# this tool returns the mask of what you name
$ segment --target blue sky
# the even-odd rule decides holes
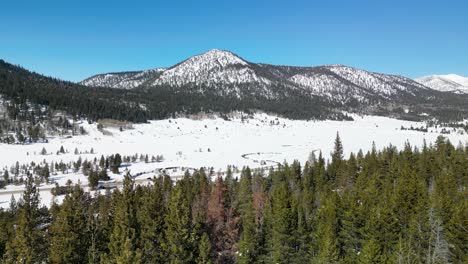
[[[163,66],[170,66],[188,57],[215,48],[229,50],[250,61],[277,64],[310,66],[328,64],[344,64],[374,71],[418,77],[423,75],[453,73],[468,76],[468,0],[453,1],[365,0],[345,1],[279,1],[273,0],[201,1],[95,1],[30,1],[16,0],[2,2],[0,11],[0,58],[44,74],[68,80],[78,81],[97,73],[146,69]]]

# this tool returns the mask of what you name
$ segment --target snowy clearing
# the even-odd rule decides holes
[[[98,130],[97,124],[81,123],[88,134],[69,138],[49,138],[49,143],[39,143],[27,145],[14,145],[0,144],[0,170],[8,169],[18,161],[22,164],[32,162],[64,162],[75,161],[80,157],[89,160],[117,153],[124,155],[144,154],[153,155],[163,155],[164,161],[149,163],[139,162],[126,165],[132,174],[140,174],[139,179],[146,179],[155,175],[159,169],[170,168],[166,172],[174,177],[182,175],[185,168],[213,167],[215,172],[225,170],[229,164],[239,167],[246,166],[253,168],[274,166],[284,161],[291,162],[296,159],[302,162],[306,161],[311,151],[321,151],[328,159],[337,131],[341,136],[346,156],[353,152],[370,150],[374,141],[378,150],[391,144],[401,149],[407,140],[414,146],[422,146],[424,138],[428,143],[434,143],[441,128],[436,131],[430,128],[428,133],[399,129],[403,127],[422,127],[424,123],[412,122],[374,116],[352,116],[356,121],[306,121],[290,120],[264,114],[257,114],[250,118],[238,118],[228,121],[219,118],[196,120],[181,118],[152,121],[148,124],[135,124],[133,128],[122,131],[117,128],[104,128],[104,133]],[[63,186],[68,179],[75,183],[87,184],[87,178],[78,172],[51,176],[52,180]],[[11,190],[23,187],[9,185],[6,190],[0,190],[0,207],[7,207],[11,196]],[[467,145],[468,136],[460,131],[445,135],[456,145],[460,142]],[[46,185],[42,186],[41,197],[44,205],[49,205],[52,197]],[[66,151],[66,154],[56,154],[62,145]],[[110,174],[111,178],[118,181],[123,176]],[[40,154],[44,147],[47,151],[47,155]],[[75,148],[82,154],[75,155]],[[92,148],[95,154],[88,154]]]

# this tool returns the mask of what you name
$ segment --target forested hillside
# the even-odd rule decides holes
[[[9,107],[22,108],[27,103],[45,107],[52,112],[58,110],[64,111],[72,117],[77,118],[86,118],[92,121],[104,118],[108,118],[138,122],[145,122],[150,119],[162,119],[176,115],[195,114],[201,112],[209,112],[228,113],[232,111],[241,111],[248,112],[259,110],[278,114],[292,119],[350,119],[340,111],[334,111],[335,105],[326,100],[316,97],[309,98],[303,97],[301,93],[292,91],[288,97],[267,99],[258,97],[254,95],[241,99],[231,95],[206,92],[201,94],[191,93],[189,85],[176,90],[169,86],[163,85],[151,90],[142,89],[126,90],[101,87],[87,87],[82,85],[56,79],[38,74],[0,60],[0,96],[8,100]],[[202,83],[199,88],[205,89]]]
[[[200,170],[174,183],[167,177],[155,178],[149,186],[135,185],[129,174],[125,178],[123,188],[92,197],[78,186],[74,186],[61,205],[54,204],[50,209],[38,207],[38,195],[33,175],[29,174],[23,199],[12,202],[9,210],[0,211],[0,253],[3,263],[248,263],[468,263],[467,220],[468,147],[460,145],[456,147],[442,137],[432,144],[419,149],[408,145],[402,151],[390,146],[381,150],[373,149],[367,153],[355,153],[345,158],[341,141],[337,135],[334,150],[328,162],[322,154],[311,154],[308,162],[302,165],[297,161],[279,166],[264,174],[245,167],[239,177],[228,170],[225,178],[212,176],[207,172]],[[99,161],[95,161],[90,167],[99,167]]]
[[[134,99],[135,97],[132,93],[123,91],[119,92],[112,89],[100,89],[87,87],[70,82],[60,80],[38,74],[0,60],[0,96],[3,95],[7,99],[11,99],[13,104],[18,105],[29,101],[33,103],[49,107],[52,110],[58,110],[67,111],[70,115],[77,116],[85,116],[92,120],[100,118],[111,118],[139,122],[146,121],[148,115]]]
[[[339,120],[349,120],[347,113],[356,113],[368,115],[380,115],[409,120],[426,120],[434,118],[446,122],[464,120],[468,115],[468,96],[434,91],[404,77],[372,73],[344,66],[302,67],[276,66],[243,62],[245,68],[240,69],[235,65],[223,65],[225,58],[217,53],[231,54],[227,52],[212,51],[206,54],[194,57],[161,73],[160,69],[141,72],[138,76],[154,76],[132,89],[116,89],[105,87],[91,87],[43,76],[0,60],[0,96],[9,101],[7,107],[22,109],[26,103],[31,108],[38,107],[47,109],[46,116],[58,110],[66,112],[70,118],[85,118],[91,121],[106,118],[136,122],[194,114],[202,112],[226,114],[235,111],[250,112],[261,111],[292,119]],[[208,55],[214,55],[205,61]],[[24,124],[28,126],[36,124]]]

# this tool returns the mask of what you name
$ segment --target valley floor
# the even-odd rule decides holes
[[[76,161],[79,157],[90,160],[117,153],[124,155],[142,154],[152,156],[163,155],[163,161],[148,163],[141,162],[126,164],[132,175],[140,174],[140,178],[145,179],[159,173],[161,169],[167,168],[171,176],[181,176],[186,168],[213,167],[215,172],[224,172],[229,164],[237,167],[248,166],[252,168],[269,167],[285,161],[290,162],[296,159],[302,163],[306,161],[311,151],[321,151],[327,159],[330,154],[337,131],[341,136],[346,156],[353,152],[370,150],[374,141],[378,150],[391,144],[401,149],[408,140],[413,146],[422,146],[424,139],[429,144],[434,142],[440,134],[440,129],[430,129],[427,133],[399,129],[403,127],[420,127],[426,124],[373,116],[352,116],[356,121],[302,121],[285,119],[263,114],[257,114],[250,118],[237,118],[227,121],[220,118],[196,120],[184,118],[152,121],[148,124],[135,124],[133,128],[120,131],[118,127],[98,130],[97,125],[84,122],[81,124],[89,134],[67,138],[49,138],[49,143],[39,143],[27,145],[14,145],[0,144],[0,171],[11,168],[17,161],[21,164],[33,162],[62,162]],[[63,186],[68,179],[86,185],[88,180],[81,173],[68,173],[51,176],[51,180],[56,181]],[[7,207],[13,190],[21,190],[22,186],[9,186],[0,192],[0,207]],[[465,145],[468,141],[468,136],[461,131],[453,131],[446,136],[456,145],[460,142]],[[49,206],[52,196],[46,185],[41,192],[42,203]],[[110,174],[111,178],[118,182],[123,175]],[[64,154],[57,154],[62,145],[67,152]],[[40,154],[44,147],[48,155]],[[75,154],[76,148],[79,154]]]

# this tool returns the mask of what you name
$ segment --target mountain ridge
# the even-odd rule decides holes
[[[21,102],[28,100],[32,102],[50,106],[54,109],[64,110],[80,117],[85,116],[92,119],[111,118],[140,122],[149,120],[202,113],[218,113],[222,115],[235,111],[250,113],[260,111],[294,119],[326,119],[341,120],[350,119],[347,113],[387,116],[410,120],[418,120],[434,118],[445,120],[459,120],[468,118],[468,96],[436,91],[406,77],[371,72],[343,65],[333,65],[306,67],[284,66],[249,62],[228,51],[214,50],[187,59],[171,67],[119,73],[109,73],[86,79],[88,86],[59,80],[28,71],[22,68],[5,62],[0,64],[0,94]]]
[[[468,104],[466,96],[457,97],[455,93],[438,91],[405,76],[368,71],[340,64],[335,64],[320,66],[291,66],[249,62],[238,55],[229,51],[215,49],[188,58],[176,64],[154,74],[148,74],[137,80],[137,85],[125,86],[126,81],[135,84],[134,75],[129,78],[118,76],[123,81],[116,81],[114,86],[110,86],[103,83],[95,82],[96,86],[101,86],[145,91],[152,94],[169,93],[179,95],[205,97],[204,101],[213,98],[221,99],[233,105],[247,105],[251,108],[261,107],[269,110],[279,108],[283,109],[282,113],[291,111],[295,113],[303,111],[306,117],[310,111],[324,111],[330,113],[339,111],[356,112],[385,115],[394,115],[398,117],[407,118],[406,112],[413,112],[417,115],[440,114],[451,116],[458,112],[457,108],[465,109]],[[296,105],[299,101],[306,106],[315,105],[315,107],[304,110],[298,110]],[[287,108],[285,101],[291,104]],[[323,118],[322,112],[318,117]],[[206,107],[197,106],[202,109]]]
[[[444,92],[449,92],[461,94],[468,94],[468,78],[459,75],[453,74],[448,74],[444,75],[430,75],[421,77],[414,79],[424,85],[436,90]]]
[[[257,94],[272,99],[279,94],[269,87],[277,85],[288,87],[288,89],[299,90],[308,95],[326,96],[330,99],[341,97],[341,101],[345,100],[370,101],[368,97],[376,96],[387,97],[394,95],[399,91],[408,92],[412,89],[426,89],[426,87],[406,77],[397,75],[387,75],[380,73],[367,71],[339,64],[320,66],[291,66],[249,62],[236,54],[225,50],[214,49],[207,52],[196,55],[152,75],[148,74],[135,82],[135,75],[144,71],[137,72],[130,77],[125,73],[119,73],[109,76],[115,79],[111,81],[99,81],[110,74],[97,75],[81,82],[81,84],[92,86],[101,86],[126,89],[143,88],[149,89],[160,86],[180,87],[189,86],[196,92],[204,93],[203,87],[210,87],[221,95],[233,95],[238,98],[242,97],[242,86],[251,85],[250,89],[244,88],[252,91],[256,89]]]

